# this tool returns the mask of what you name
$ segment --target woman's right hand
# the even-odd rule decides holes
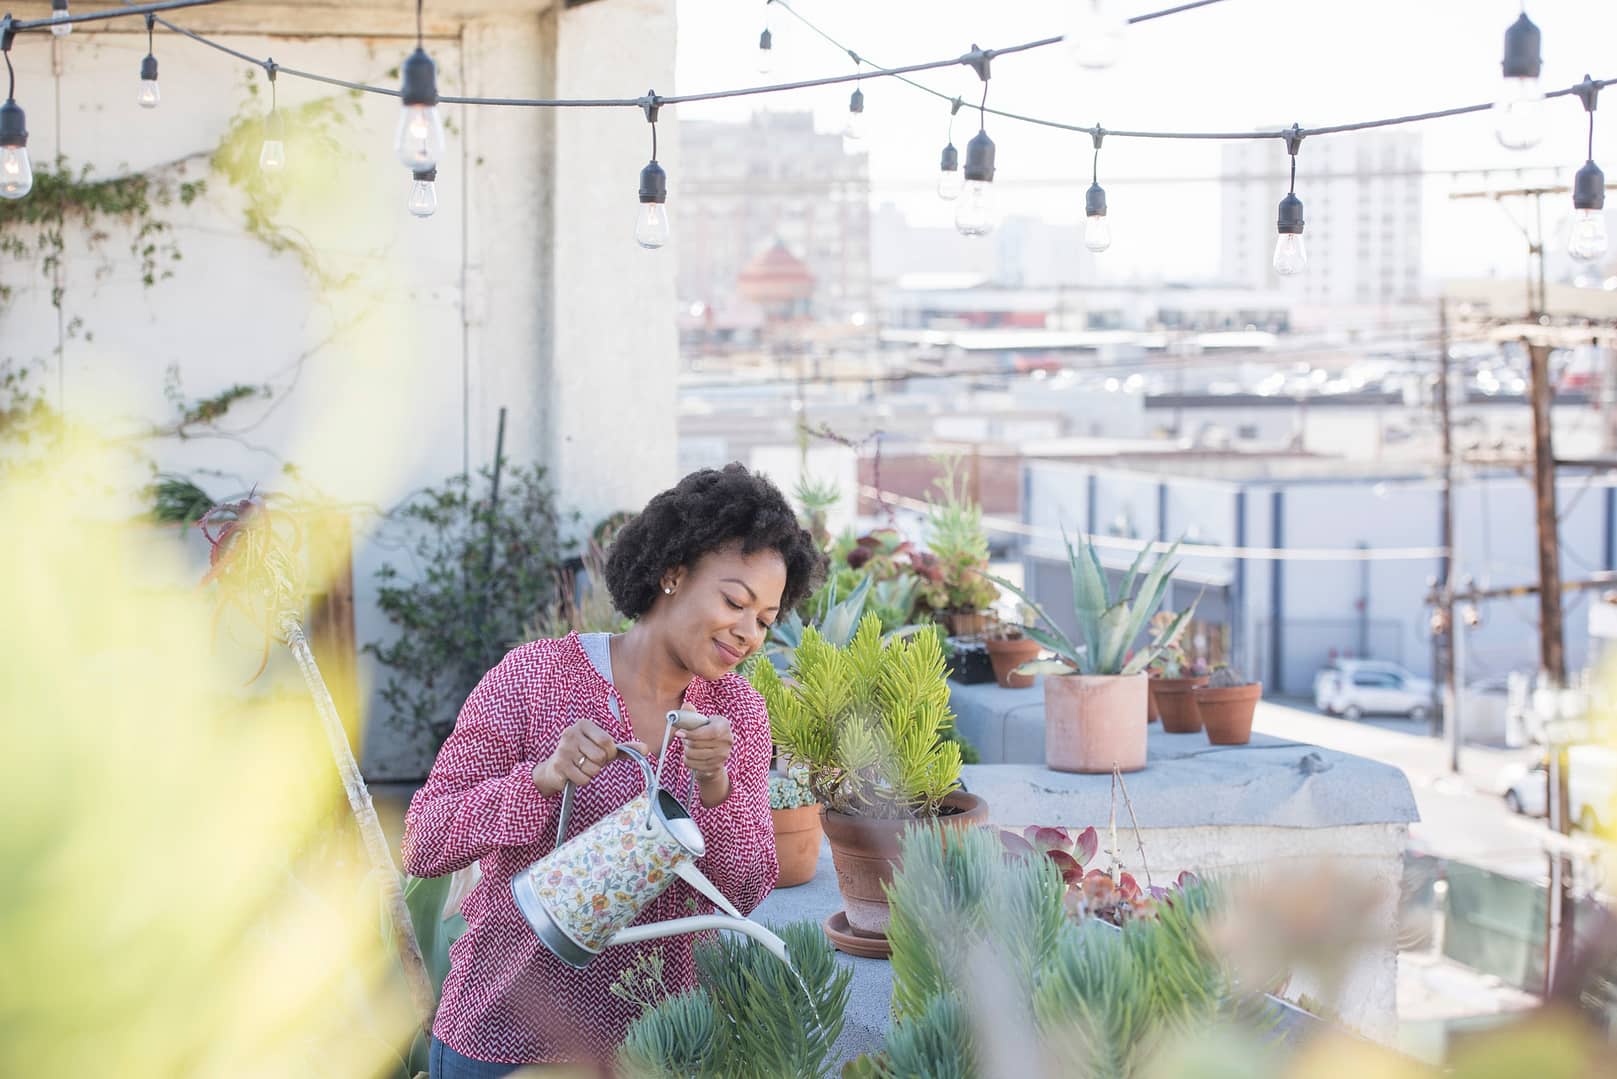
[[[609,763],[619,755],[614,738],[589,719],[579,719],[563,731],[556,750],[551,757],[534,767],[533,781],[540,791],[547,795],[559,795],[567,782],[579,787],[586,785]],[[639,741],[627,743],[644,754],[649,754],[649,748]]]

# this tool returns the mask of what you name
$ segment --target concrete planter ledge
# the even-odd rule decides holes
[[[1196,827],[1266,827],[1312,829],[1358,825],[1407,824],[1419,818],[1407,776],[1395,767],[1329,749],[1257,734],[1248,746],[1210,746],[1202,734],[1167,734],[1153,726],[1149,734],[1147,768],[1122,777],[1141,829]],[[995,823],[1033,823],[1062,827],[1100,825],[1110,819],[1112,776],[1056,772],[1034,762],[966,765],[961,776],[968,790],[988,800]],[[1120,798],[1119,825],[1128,822]]]
[[[1149,727],[1147,768],[1124,777],[1141,828],[1232,826],[1315,828],[1370,824],[1406,824],[1419,818],[1413,793],[1403,772],[1391,766],[1324,748],[1255,733],[1247,746],[1213,746],[1203,734],[1167,734],[1156,723]],[[982,764],[964,768],[966,787],[988,799],[996,823],[1035,823],[1064,827],[1103,823],[1110,815],[1111,777],[1054,772],[1043,767],[1043,687],[1007,691],[993,684],[949,685],[959,733],[980,751]]]

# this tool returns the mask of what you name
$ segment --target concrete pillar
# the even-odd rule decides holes
[[[538,342],[542,458],[553,470],[564,506],[579,510],[586,528],[613,510],[638,508],[653,494],[676,480],[676,422],[677,354],[675,272],[681,239],[676,231],[671,245],[656,251],[641,250],[633,239],[639,172],[651,156],[651,131],[643,113],[634,110],[566,109],[553,112],[541,200],[549,220],[540,237],[545,268],[538,292],[541,323]],[[565,98],[617,97],[647,92],[673,93],[675,16],[673,0],[614,0],[553,11],[544,17],[550,61],[538,63],[548,94]],[[679,198],[681,181],[676,138],[677,108],[664,108],[658,123],[658,158],[668,172],[670,204]]]

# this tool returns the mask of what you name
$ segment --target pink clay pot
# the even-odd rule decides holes
[[[1147,756],[1147,675],[1143,672],[1131,675],[1075,675],[1044,677],[1045,709],[1046,766],[1053,770],[1091,774],[1112,772],[1114,766],[1126,773],[1145,768]]]

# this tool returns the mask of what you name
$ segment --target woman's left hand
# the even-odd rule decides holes
[[[734,737],[730,721],[722,715],[709,716],[706,725],[691,731],[678,731],[675,736],[683,742],[685,764],[699,783],[706,787],[723,777],[725,767],[734,744]]]

